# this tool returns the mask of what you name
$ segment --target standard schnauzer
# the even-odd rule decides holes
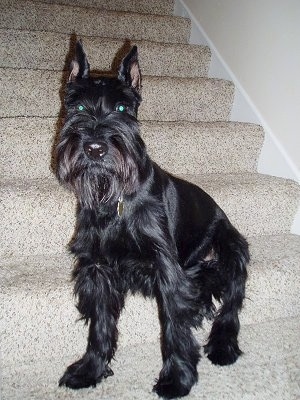
[[[140,134],[137,113],[141,100],[141,75],[135,45],[121,63],[117,77],[90,76],[90,68],[82,44],[78,40],[65,97],[65,119],[57,147],[57,174],[59,181],[75,192],[78,202],[76,231],[69,247],[76,259],[73,275],[79,311],[89,327],[87,350],[80,360],[69,366],[59,383],[74,389],[93,386],[113,373],[109,365],[116,351],[118,334],[117,324],[128,292],[156,298],[161,329],[161,349],[163,366],[153,390],[160,396],[168,399],[187,395],[198,379],[197,366],[200,356],[200,348],[191,330],[200,326],[204,317],[213,320],[212,328],[204,351],[214,364],[225,365],[234,363],[241,353],[238,345],[239,321],[238,315],[245,295],[246,265],[249,261],[248,243],[232,225],[224,213],[211,197],[198,187],[166,172],[150,159]],[[214,305],[214,298],[221,304],[217,311]]]

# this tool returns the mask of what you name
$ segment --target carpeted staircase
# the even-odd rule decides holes
[[[1,290],[0,294],[1,314],[1,399],[59,399],[148,400],[158,398],[150,391],[160,369],[159,328],[155,303],[138,297],[129,297],[119,325],[120,343],[113,367],[115,375],[93,389],[76,392],[58,387],[57,383],[66,366],[83,354],[85,348],[87,327],[79,322],[69,281],[72,262],[65,249],[73,231],[75,203],[73,196],[58,185],[51,168],[51,158],[61,104],[60,94],[66,74],[62,72],[74,32],[82,38],[91,65],[100,70],[110,70],[114,59],[120,57],[129,40],[138,45],[143,76],[143,102],[139,114],[143,136],[154,159],[165,168],[198,184],[213,196],[230,217],[232,221],[249,240],[252,254],[245,306],[241,316],[240,344],[245,353],[234,366],[216,368],[204,356],[199,365],[199,384],[192,389],[189,399],[218,400],[295,400],[300,398],[300,277],[300,237],[289,233],[299,200],[299,186],[293,181],[257,174],[256,166],[264,135],[261,127],[252,124],[228,122],[235,89],[231,82],[207,78],[210,56],[209,48],[189,44],[190,20],[173,16],[173,0],[46,0],[42,2],[29,0],[0,0],[0,65],[1,69],[0,148]],[[195,333],[201,343],[205,343],[207,332],[207,327]]]

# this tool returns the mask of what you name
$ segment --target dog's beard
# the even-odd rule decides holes
[[[59,180],[67,185],[70,189],[74,191],[79,203],[84,207],[94,209],[104,204],[115,203],[121,197],[134,193],[137,189],[139,185],[139,169],[137,161],[131,154],[122,150],[120,144],[116,141],[114,146],[111,145],[110,154],[103,159],[96,162],[91,161],[83,154],[79,144],[75,142],[73,137],[72,142],[62,142],[58,148],[58,168],[57,172]]]
[[[84,207],[92,209],[96,208],[104,204],[114,204],[117,200],[125,195],[129,195],[136,191],[138,184],[138,177],[136,172],[136,168],[130,168],[129,165],[122,162],[117,169],[111,172],[109,170],[105,170],[101,168],[88,168],[81,171],[73,181],[73,188],[78,199],[81,205]]]
[[[113,201],[117,194],[120,190],[117,180],[103,174],[99,174],[98,170],[84,169],[73,179],[72,186],[78,200],[83,207],[92,209],[98,206],[102,203],[106,203],[109,201]]]

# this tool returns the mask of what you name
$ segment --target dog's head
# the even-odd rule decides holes
[[[74,190],[78,199],[83,206],[91,208],[100,203],[115,202],[120,196],[133,194],[139,186],[146,159],[145,147],[139,133],[139,125],[137,119],[137,111],[141,101],[140,91],[141,87],[141,75],[139,66],[136,46],[134,46],[121,63],[117,77],[91,77],[89,64],[80,40],[76,45],[76,59],[72,62],[70,75],[66,90],[65,101],[66,116],[57,147],[57,175],[59,180]]]

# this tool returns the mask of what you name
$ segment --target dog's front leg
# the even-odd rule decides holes
[[[169,399],[185,396],[189,393],[191,388],[198,381],[197,366],[200,357],[199,350],[199,346],[192,333],[191,328],[197,309],[192,287],[185,274],[178,263],[170,261],[165,257],[161,257],[157,273],[157,292],[156,296],[158,305],[161,328],[161,346],[163,362],[163,367],[161,371],[157,382],[153,389],[159,396]]]
[[[59,384],[75,389],[92,386],[94,386],[103,379],[113,374],[109,364],[114,354],[117,344],[117,322],[122,308],[124,304],[124,296],[116,289],[114,271],[110,266],[90,263],[86,260],[79,260],[74,273],[75,282],[75,293],[78,298],[78,310],[89,325],[89,332],[87,348],[86,352],[81,359],[68,367]]]

